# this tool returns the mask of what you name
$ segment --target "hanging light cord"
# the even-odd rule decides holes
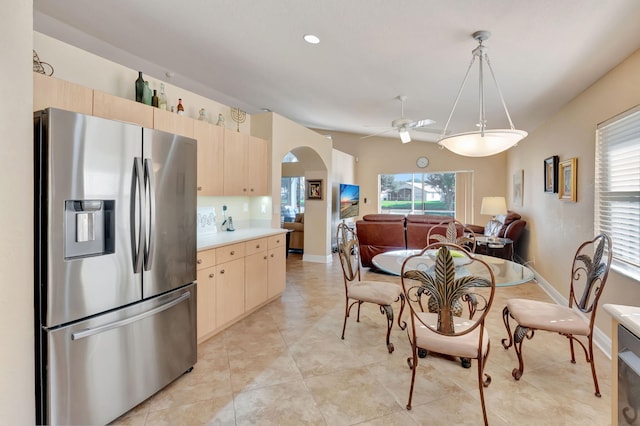
[[[514,126],[503,97],[502,92],[496,78],[487,53],[486,52],[486,47],[482,44],[482,40],[479,40],[479,46],[472,51],[472,59],[469,65],[462,83],[458,92],[452,109],[440,138],[443,139],[447,133],[448,128],[451,120],[469,76],[470,71],[477,57],[479,58],[479,101],[480,107],[479,120],[478,124],[480,128],[481,134],[483,137],[486,126],[484,99],[483,74],[483,60],[485,60],[490,72],[509,123],[511,130],[516,130]]]

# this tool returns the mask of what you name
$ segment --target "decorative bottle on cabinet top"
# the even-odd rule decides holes
[[[159,109],[163,110],[167,110],[167,98],[164,89],[164,85],[162,82],[160,85],[160,91],[158,95],[158,105]]]
[[[143,103],[147,105],[151,105],[151,101],[152,95],[151,88],[150,90],[148,81],[145,81],[144,83],[143,102]]]
[[[159,104],[159,99],[157,95],[157,91],[155,88],[153,91],[152,101],[151,102],[152,106],[158,108]]]
[[[182,104],[182,100],[180,97],[178,100],[177,110],[177,114],[180,115],[184,115],[184,108]]]
[[[138,77],[135,82],[135,100],[142,103],[143,101],[144,89],[144,80],[142,74],[139,70]]]

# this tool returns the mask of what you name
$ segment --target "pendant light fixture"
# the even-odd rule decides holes
[[[465,76],[442,134],[437,144],[459,155],[474,157],[480,157],[493,155],[509,149],[527,136],[528,132],[515,129],[496,79],[487,54],[487,47],[482,43],[492,35],[487,31],[477,31],[471,36],[480,43],[472,52],[472,59]],[[477,58],[479,65],[479,121],[476,125],[478,130],[454,134],[446,136],[449,124],[467,80],[471,69]],[[490,72],[510,125],[510,129],[486,129],[487,122],[485,116],[483,70],[485,61]]]

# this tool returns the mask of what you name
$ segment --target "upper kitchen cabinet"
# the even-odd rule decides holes
[[[262,139],[245,134],[225,129],[224,136],[224,195],[233,195],[254,196],[267,194],[267,142]]]
[[[33,74],[34,82],[34,95],[33,99],[34,105],[34,111],[41,110],[50,107],[91,115],[93,111],[93,90],[89,88],[62,80],[34,72]]]
[[[93,115],[95,116],[132,123],[148,128],[152,128],[154,123],[154,112],[153,108],[147,105],[96,90],[94,90],[93,101]]]
[[[197,141],[197,196],[214,196],[223,194],[224,159],[223,155],[224,131],[224,127],[216,126],[204,121],[194,121],[194,137]]]
[[[169,111],[152,108],[153,112],[153,128],[159,130],[192,138],[194,137],[194,124],[195,120],[185,116],[181,116],[175,113]]]

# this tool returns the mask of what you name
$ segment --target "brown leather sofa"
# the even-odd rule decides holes
[[[454,218],[434,215],[406,215],[406,249],[422,249],[428,245],[427,236],[431,228],[441,223],[447,223]],[[443,226],[432,231],[432,235],[437,234],[446,235],[446,228]],[[459,234],[463,233],[462,232],[461,228],[458,233]]]
[[[356,221],[356,231],[360,246],[361,263],[363,267],[373,267],[372,259],[375,255],[392,250],[421,249],[427,245],[427,234],[431,228],[452,218],[434,215],[409,215],[405,216],[401,214],[370,214],[365,216],[360,220]],[[497,236],[513,240],[513,244],[500,247],[476,244],[476,253],[486,254],[511,260],[517,242],[526,224],[519,214],[509,211],[504,218],[503,224]],[[478,235],[485,235],[485,227],[477,225],[464,225]],[[444,235],[447,231],[444,226],[432,232]],[[458,235],[462,234],[461,227]]]
[[[373,266],[371,261],[374,256],[380,253],[395,250],[402,250],[406,248],[405,233],[405,216],[401,214],[369,214],[364,216],[361,220],[356,221],[356,231],[359,242],[362,266],[367,267]]]
[[[362,267],[373,267],[372,259],[376,255],[387,251],[424,248],[427,244],[427,234],[432,227],[449,218],[443,216],[417,215],[385,214],[368,214],[356,222],[356,231],[359,242]],[[442,232],[436,231],[443,234],[447,231],[442,227]]]
[[[511,239],[513,243],[500,247],[497,245],[492,244],[491,247],[487,245],[476,245],[476,253],[486,254],[507,259],[511,259],[515,253],[516,245],[525,227],[527,222],[521,218],[521,215],[512,211],[508,211],[507,215],[504,217],[503,224],[497,235],[498,237]],[[485,235],[485,226],[467,224],[466,226],[478,235]]]

